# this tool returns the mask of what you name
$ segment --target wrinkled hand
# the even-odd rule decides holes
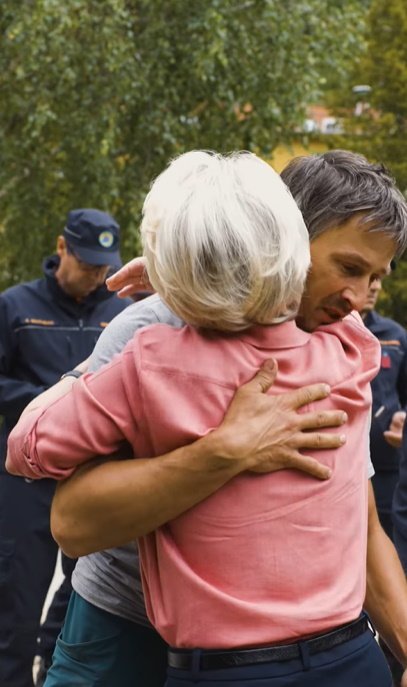
[[[155,291],[149,281],[148,275],[145,266],[145,260],[142,256],[131,260],[105,281],[109,291],[118,291],[117,295],[121,298],[125,298],[142,290]]]
[[[398,411],[394,413],[388,430],[384,432],[384,437],[387,443],[394,448],[400,448],[402,444],[403,430],[405,422],[406,416],[406,411]]]
[[[223,454],[232,459],[247,459],[246,469],[257,472],[271,472],[288,468],[300,470],[320,479],[327,479],[331,473],[330,469],[313,458],[300,454],[301,450],[334,449],[344,444],[345,436],[338,434],[319,432],[321,428],[341,426],[348,418],[343,411],[332,411],[322,410],[318,412],[296,413],[300,407],[327,397],[330,392],[329,386],[325,384],[316,384],[301,388],[295,391],[273,396],[266,394],[274,382],[277,374],[277,363],[271,360],[266,362],[252,380],[245,384],[236,392],[222,424],[217,431]]]

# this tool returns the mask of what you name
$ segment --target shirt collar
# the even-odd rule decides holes
[[[311,335],[309,332],[305,332],[298,328],[294,320],[290,320],[281,324],[270,326],[256,325],[245,331],[241,334],[241,339],[258,348],[267,348],[286,349],[306,345],[309,340]]]

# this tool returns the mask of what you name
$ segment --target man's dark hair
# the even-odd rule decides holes
[[[346,150],[335,150],[326,153],[295,158],[286,166],[281,175],[290,190],[300,209],[312,240],[325,231],[342,225],[357,213],[361,213],[361,224],[370,223],[368,231],[381,231],[392,237],[396,243],[398,256],[403,252],[407,244],[407,202],[397,187],[388,170],[382,164],[372,164],[363,156]]]

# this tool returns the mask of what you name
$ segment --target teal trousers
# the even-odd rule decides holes
[[[44,687],[163,687],[165,682],[167,658],[165,643],[154,630],[129,621],[95,607],[74,592],[70,600],[64,625],[55,647],[52,665],[48,672]]]

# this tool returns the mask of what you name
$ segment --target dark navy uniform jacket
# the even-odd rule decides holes
[[[393,500],[393,524],[394,542],[399,556],[403,565],[405,574],[407,575],[407,434],[405,429],[403,437],[403,454],[400,462],[399,471],[399,479],[395,489]]]
[[[119,299],[116,295],[108,292],[105,286],[100,287],[79,303],[60,288],[54,274],[59,262],[58,255],[44,260],[44,277],[30,282],[11,287],[0,295],[0,414],[4,419],[0,434],[0,470],[4,469],[7,437],[26,405],[35,397],[56,382],[64,372],[71,369],[90,355],[99,336],[106,325],[132,301]]]
[[[407,402],[407,333],[401,325],[372,311],[365,317],[364,322],[367,327],[379,340],[382,351],[380,371],[371,384],[373,398],[372,423],[370,437],[371,457],[376,472],[385,470],[398,471],[403,449],[392,448],[385,440],[382,433],[389,428],[393,414],[398,410],[405,409]]]

